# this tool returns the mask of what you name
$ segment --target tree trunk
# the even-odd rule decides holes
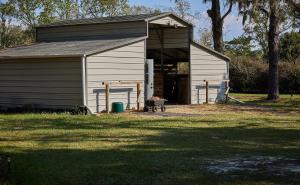
[[[212,28],[214,45],[214,49],[219,52],[222,53],[224,52],[223,47],[223,21],[221,15],[220,7],[220,3],[219,0],[212,0],[212,5],[211,9],[207,11],[208,14],[211,19],[212,23]]]
[[[277,100],[279,97],[279,76],[278,72],[279,54],[279,42],[280,44],[279,35],[279,26],[280,22],[279,17],[279,3],[281,3],[277,0],[270,0],[270,14],[269,35],[268,41],[269,51],[269,82],[268,99],[271,100]]]

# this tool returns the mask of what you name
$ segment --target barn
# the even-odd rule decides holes
[[[128,109],[142,107],[146,99],[153,95],[166,98],[170,104],[198,104],[223,101],[229,78],[229,58],[194,41],[193,36],[193,25],[171,13],[162,13],[158,14],[149,14],[89,19],[66,20],[36,27],[36,40],[35,44],[0,50],[0,108],[7,108],[22,107],[30,105],[42,109],[69,109],[80,106],[86,107],[93,113],[101,112],[111,108],[107,101],[108,97],[110,102],[123,102]]]

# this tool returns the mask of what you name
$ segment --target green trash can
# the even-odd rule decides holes
[[[115,113],[119,113],[124,112],[124,106],[122,102],[113,102],[112,105],[112,112]]]

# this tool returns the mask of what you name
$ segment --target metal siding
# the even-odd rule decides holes
[[[205,102],[206,98],[206,89],[204,80],[228,80],[228,62],[208,53],[197,47],[191,44],[191,104],[201,104]],[[211,102],[215,102],[224,98],[225,88],[224,83],[216,82],[210,82],[209,85],[211,86],[209,90],[209,99]]]
[[[105,110],[105,88],[102,84],[103,81],[117,81],[121,80],[144,81],[144,65],[145,59],[144,40],[136,43],[132,44],[99,54],[87,57],[88,91],[88,106],[95,112],[100,112]],[[130,84],[126,85],[112,85],[111,88],[110,99],[110,103],[115,102],[123,102],[125,107],[129,104],[131,108],[136,107],[136,84]],[[142,90],[140,100],[142,106],[144,99],[144,86],[142,83],[141,88]],[[130,98],[128,98],[128,92],[130,92]]]
[[[73,25],[62,27],[57,27],[37,28],[37,41],[41,42],[58,41],[84,40],[99,39],[117,38],[134,37],[139,37],[147,35],[147,27],[146,22],[130,22],[128,23],[109,23],[105,24],[85,25]]]
[[[188,48],[189,42],[189,33],[188,28],[167,28],[165,29],[164,30],[164,48]],[[149,37],[147,41],[147,49],[160,49],[161,45],[160,46],[160,41],[158,36],[156,30],[151,29],[150,31],[149,29]]]
[[[160,18],[156,20],[154,20],[148,23],[155,24],[164,25],[168,25],[172,26],[176,24],[179,27],[185,27],[187,26],[174,19],[170,16],[168,16],[166,17]]]
[[[12,107],[28,105],[35,105],[39,108],[70,108],[81,104],[82,100],[82,91],[80,63],[79,58],[55,58],[51,59],[24,59],[0,61],[0,107]]]

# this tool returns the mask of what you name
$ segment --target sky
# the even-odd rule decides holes
[[[199,13],[200,15],[200,19],[194,22],[195,26],[194,35],[196,39],[199,38],[199,29],[205,29],[203,28],[211,29],[211,25],[210,20],[206,12],[210,7],[210,3],[205,4],[204,5],[203,0],[188,0],[191,4],[191,9],[193,13]],[[226,41],[231,40],[239,36],[243,33],[242,24],[242,17],[240,17],[239,18],[237,9],[234,8],[232,13],[225,19],[223,34],[225,42]],[[174,7],[175,3],[174,4],[174,0],[129,0],[129,4],[132,5],[142,5],[150,7],[162,9],[162,10],[167,11],[169,7]],[[7,0],[0,0],[0,2],[4,2]]]
[[[235,8],[232,13],[225,19],[224,28],[224,39],[225,41],[230,40],[237,37],[243,33],[242,24],[242,18],[238,16],[238,12]],[[210,3],[204,4],[202,0],[190,0],[192,11],[194,13],[200,13],[200,20],[199,20],[194,23],[196,27],[194,32],[196,37],[200,35],[199,34],[197,35],[198,31],[200,28],[204,28],[211,29],[211,25],[210,20],[206,12],[210,7]],[[129,0],[130,5],[142,5],[155,8],[166,10],[170,7],[174,6],[174,1],[168,0]]]

